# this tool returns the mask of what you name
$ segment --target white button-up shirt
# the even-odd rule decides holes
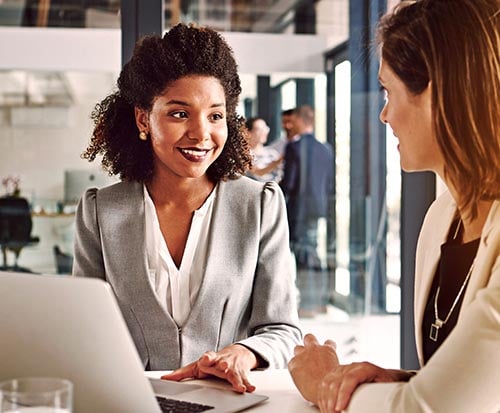
[[[204,266],[208,244],[208,236],[213,208],[213,201],[216,195],[217,185],[202,206],[194,212],[182,260],[179,269],[175,264],[167,246],[160,227],[155,207],[145,185],[144,186],[145,218],[145,231],[149,278],[152,287],[161,305],[173,318],[178,326],[182,326],[187,319],[202,283],[204,271]]]

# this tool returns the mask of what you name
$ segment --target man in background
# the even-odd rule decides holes
[[[301,137],[295,132],[294,125],[295,113],[295,109],[291,108],[293,109],[288,109],[281,112],[281,122],[284,135],[279,139],[268,145],[269,148],[274,150],[278,152],[283,160],[284,159],[287,144],[296,141]],[[277,170],[277,182],[280,182],[283,176],[284,172],[284,164],[285,163],[281,162]]]
[[[333,190],[333,152],[330,145],[319,142],[314,136],[314,111],[312,107],[305,105],[295,109],[292,120],[291,136],[299,135],[299,139],[288,143],[285,150],[284,169],[284,175],[280,184],[284,192],[287,202],[287,209],[290,231],[291,248],[295,256],[297,268],[297,285],[300,295],[299,315],[303,317],[311,317],[320,312],[326,312],[326,306],[328,302],[328,287],[327,274],[317,253],[318,227],[318,218],[327,216],[329,198]]]
[[[281,120],[282,128],[285,135],[268,146],[272,148],[277,151],[284,157],[286,146],[288,143],[298,139],[299,137],[294,130],[294,125],[295,109],[288,109],[281,112]]]

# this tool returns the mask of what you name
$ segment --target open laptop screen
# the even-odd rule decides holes
[[[207,386],[147,379],[137,352],[110,285],[98,279],[0,272],[0,330],[1,334],[0,357],[0,381],[17,377],[38,376],[60,377],[70,380],[74,386],[75,413],[99,412],[114,413],[161,413],[155,395],[211,406],[210,412],[216,413],[237,411],[265,400],[267,397],[248,393],[243,395],[225,390],[207,388]]]

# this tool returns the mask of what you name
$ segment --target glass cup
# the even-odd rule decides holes
[[[73,385],[70,381],[58,378],[42,377],[28,377],[8,380],[0,383],[0,413],[71,413],[73,404]]]

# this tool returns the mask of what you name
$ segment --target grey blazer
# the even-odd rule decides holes
[[[79,204],[76,217],[75,253],[73,275],[100,278],[109,282],[113,289],[145,369],[157,370],[174,369],[198,359],[207,350],[217,351],[235,342],[243,344],[261,356],[271,367],[284,368],[301,336],[298,322],[292,273],[292,264],[288,241],[288,229],[283,194],[275,183],[260,183],[243,177],[236,180],[220,182],[214,205],[204,277],[196,300],[184,325],[179,327],[170,315],[161,307],[149,282],[145,241],[144,199],[142,185],[134,182],[123,182],[98,190],[94,188],[87,191]]]

